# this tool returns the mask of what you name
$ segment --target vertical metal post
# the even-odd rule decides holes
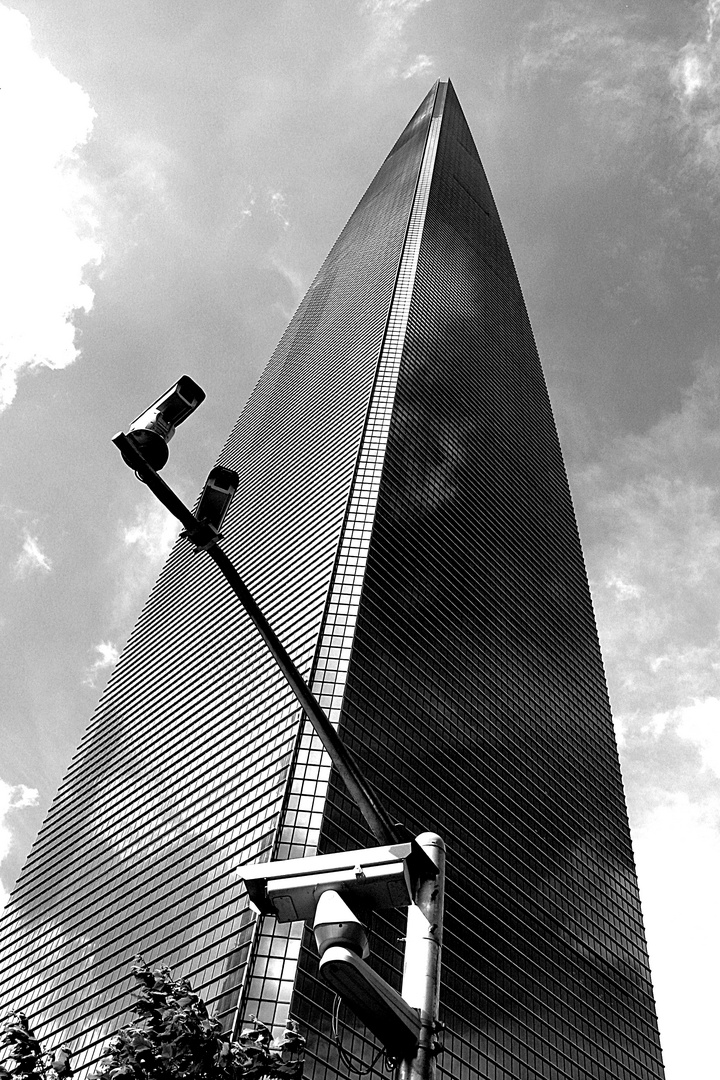
[[[414,1057],[403,1062],[399,1071],[399,1080],[435,1080],[435,1040],[438,1018],[445,881],[445,843],[439,835],[427,832],[419,835],[415,840],[429,857],[436,869],[436,873],[424,872],[417,884],[413,903],[408,910],[407,929],[402,989],[402,997],[414,1008],[420,1010],[421,1026],[419,1045]]]

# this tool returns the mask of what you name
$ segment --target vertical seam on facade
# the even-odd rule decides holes
[[[310,681],[313,692],[336,728],[339,722],[379,489],[413,290],[444,108],[435,115],[442,84],[438,83],[407,225],[352,484],[316,652],[316,664]],[[272,858],[298,857],[316,852],[326,802],[331,771],[330,760],[308,721],[303,719],[289,777]],[[282,973],[285,995],[272,988],[272,1003],[283,998],[289,1006],[289,994],[294,984],[303,924],[278,925],[273,917],[260,918],[238,1003],[236,1026],[247,1011],[246,997],[263,1002],[262,984],[257,980],[258,996],[246,994],[254,977],[255,961],[262,939],[282,937],[288,939]],[[286,1008],[282,1016],[275,1014],[275,1026],[285,1022]]]
[[[379,490],[422,235],[443,114],[431,117],[409,218],[365,425],[330,589],[326,613],[319,639],[316,664],[311,683],[314,693],[336,727],[339,722],[370,540]],[[314,850],[319,837],[320,821],[312,822],[307,837],[289,821],[283,821],[280,842],[295,847],[300,843],[305,851]],[[309,724],[305,722],[301,746],[307,732],[311,737],[312,751],[322,753],[322,775],[313,793],[314,807],[320,798],[324,804],[330,772],[330,762]],[[303,779],[296,765],[292,781]]]

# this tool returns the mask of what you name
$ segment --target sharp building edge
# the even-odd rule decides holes
[[[449,892],[440,1011],[446,1027],[439,1073],[455,1078],[580,1080],[662,1078],[663,1070],[626,810],[593,612],[568,486],[542,371],[515,270],[479,156],[451,83],[435,84],[389,154],[307,292],[219,457],[242,477],[223,544],[394,818],[416,832],[432,828],[446,837]],[[137,951],[190,977],[229,1027],[253,1012],[273,1027],[295,1016],[309,1038],[308,1078],[345,1076],[331,1035],[332,994],[318,981],[316,953],[304,926],[254,918],[234,870],[241,862],[331,851],[373,842],[265,650],[211,563],[179,541],[159,577],[47,817],[4,915],[2,970],[4,1007],[24,1006],[42,1038],[72,1043],[79,1067],[97,1058],[104,1040],[128,1014],[128,960]],[[373,916],[371,942],[376,969],[399,987],[402,921]],[[367,1062],[377,1053],[368,1032],[344,1018],[344,1046]]]

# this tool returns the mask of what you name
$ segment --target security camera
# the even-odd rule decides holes
[[[239,478],[237,472],[221,466],[216,466],[211,470],[200,498],[195,515],[200,522],[210,526],[218,533],[237,489]]]
[[[320,957],[319,972],[322,979],[334,990],[361,1021],[378,1037],[392,1057],[399,1059],[410,1058],[418,1047],[421,1025],[420,1014],[364,961],[368,953],[368,941],[365,929],[338,893],[330,890],[323,893],[318,900],[314,924],[314,932]]]
[[[258,913],[275,915],[280,922],[312,919],[319,899],[328,889],[340,893],[352,903],[379,909],[408,906],[412,898],[412,886],[408,864],[413,848],[411,842],[298,859],[242,866],[238,873],[245,883],[251,903]]]
[[[329,889],[319,897],[314,918],[313,929],[319,955],[322,957],[329,947],[335,946],[348,948],[363,959],[369,957],[369,941],[366,928],[337,892]]]
[[[419,1047],[428,988],[436,995],[436,982],[432,982],[430,958],[439,971],[439,938],[436,925],[429,926],[427,910],[437,911],[441,920],[443,888],[443,842],[433,834],[423,834],[414,841],[321,856],[242,866],[238,872],[246,886],[251,904],[261,915],[275,915],[279,922],[313,919],[313,929],[320,958],[319,975],[384,1045],[388,1054],[399,1061],[414,1058]],[[402,996],[364,961],[369,955],[368,933],[355,910],[367,907],[372,910],[408,906],[417,892],[417,906],[411,906],[408,916],[408,943],[422,955],[412,958],[416,968],[409,967],[407,954]],[[408,972],[417,970],[418,988],[407,988]],[[435,1016],[436,1002],[429,1012]]]
[[[185,375],[156,400],[152,406],[136,418],[130,426],[127,436],[149,465],[157,471],[161,470],[168,460],[169,453],[167,444],[174,435],[176,427],[186,419],[205,399],[205,393],[190,377]]]

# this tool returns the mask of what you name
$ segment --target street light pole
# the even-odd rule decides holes
[[[220,530],[203,516],[202,520],[192,513],[158,474],[138,447],[144,443],[121,432],[112,439],[126,462],[166,508],[184,525],[183,537],[208,554],[220,570],[269,649],[289,685],[306,714],[336,770],[380,845],[406,844],[408,852],[412,852],[413,879],[412,901],[408,913],[403,982],[401,997],[420,1017],[416,1047],[399,1064],[399,1080],[434,1080],[437,1040],[445,871],[445,844],[440,836],[425,832],[409,843],[409,834],[400,825],[393,824],[328,718],[226,553],[219,546]],[[182,388],[181,404],[192,409],[205,394],[186,377],[158,401],[161,409],[167,401],[177,402],[177,388]],[[157,438],[169,438],[156,416],[156,406],[146,427],[152,434],[154,452],[158,451]],[[397,994],[375,974],[375,991],[383,985],[390,995]],[[228,475],[236,486],[237,476],[228,470],[213,470]],[[324,890],[313,887],[316,901]],[[160,468],[168,456],[160,453]],[[263,864],[263,870],[269,870],[273,864]],[[174,420],[182,421],[187,411]]]

